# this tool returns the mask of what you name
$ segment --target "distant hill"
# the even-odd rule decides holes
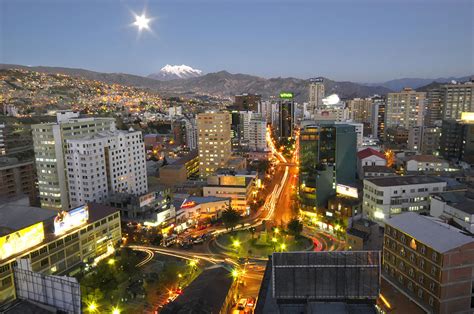
[[[447,83],[453,81],[453,80],[459,82],[469,81],[474,75],[459,77],[452,77],[431,79],[417,78],[408,78],[396,79],[388,81],[382,83],[368,84],[365,85],[369,86],[381,86],[385,87],[394,91],[399,91],[406,87],[410,87],[414,89],[417,89],[427,85],[433,82],[442,83]]]
[[[211,73],[202,76],[185,79],[178,79],[166,81],[162,81],[135,75],[119,73],[103,73],[80,69],[56,67],[31,67],[18,65],[0,64],[0,69],[20,68],[25,70],[49,73],[59,73],[74,76],[83,77],[87,79],[101,81],[107,83],[118,84],[152,89],[167,94],[177,94],[181,95],[204,94],[212,95],[229,98],[236,94],[245,93],[259,93],[265,98],[278,95],[280,91],[292,91],[295,95],[295,99],[300,102],[308,101],[308,80],[293,78],[272,78],[268,79],[251,75],[241,74],[232,74],[226,71]],[[392,90],[381,86],[370,86],[346,81],[342,82],[338,82],[325,78],[324,83],[327,94],[336,93],[342,98],[365,97],[375,94],[383,95]]]

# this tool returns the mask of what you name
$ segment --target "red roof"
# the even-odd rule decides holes
[[[360,160],[374,155],[379,157],[383,159],[386,159],[384,154],[374,149],[370,148],[366,148],[358,152],[357,155]]]

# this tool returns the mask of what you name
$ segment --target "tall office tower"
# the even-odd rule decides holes
[[[387,93],[386,120],[386,128],[393,127],[402,127],[406,129],[409,129],[414,126],[421,126],[423,123],[423,118],[425,103],[425,97],[426,93],[422,92],[417,92],[410,88],[406,88],[402,91],[397,93]]]
[[[241,111],[240,114],[240,119],[242,135],[241,140],[245,142],[245,146],[247,146],[250,135],[249,130],[250,132],[250,122],[254,114],[252,111]],[[257,117],[260,116],[258,113],[256,113]]]
[[[442,119],[460,119],[462,112],[474,112],[474,80],[465,83],[455,84],[449,84],[441,86],[442,112]]]
[[[258,109],[258,113],[260,113],[267,123],[272,123],[272,103],[269,101],[263,101],[259,103]]]
[[[356,98],[348,101],[348,106],[350,118],[355,122],[362,123],[367,127],[372,124],[372,120],[373,100],[372,98]]]
[[[463,119],[453,120],[454,119],[447,120],[443,120],[441,131],[440,146],[440,155],[449,160],[463,161],[472,165],[474,164],[474,113],[464,113],[461,117]]]
[[[307,211],[315,211],[324,208],[327,204],[329,198],[336,194],[336,187],[338,184],[351,185],[355,183],[356,169],[356,136],[355,127],[345,124],[335,124],[331,122],[321,122],[317,124],[308,125],[301,129],[299,140],[300,172],[299,177],[299,186],[298,190],[303,208]],[[320,213],[325,214],[324,210]]]
[[[266,132],[266,127],[267,123],[266,123],[265,119],[258,115],[254,115],[251,119],[249,125],[249,138],[248,140],[249,150],[254,151],[267,151]]]
[[[244,93],[244,94],[234,96],[235,99],[234,104],[234,108],[235,110],[244,111],[257,111],[259,105],[261,101],[261,95]]]
[[[371,97],[373,101],[372,118],[372,136],[382,140],[384,139],[385,129],[385,118],[386,106],[386,102],[384,98],[380,96]]]
[[[36,161],[36,165],[41,207],[58,210],[65,210],[69,208],[69,197],[66,175],[65,158],[64,158],[67,147],[66,141],[70,139],[76,139],[101,132],[111,130],[115,130],[115,120],[112,118],[79,118],[79,114],[71,111],[61,111],[57,113],[57,122],[32,125],[33,143]]]
[[[325,94],[324,79],[323,77],[319,77],[317,78],[313,78],[309,80],[310,84],[309,85],[309,101],[307,109],[310,115],[313,115],[316,109],[320,108],[323,104],[322,99],[325,98]]]
[[[294,106],[293,93],[285,92],[280,93],[279,108],[278,136],[281,138],[287,137],[285,138],[291,137],[293,133],[294,123],[295,119],[294,118]]]
[[[198,147],[200,162],[199,168],[200,176],[204,178],[215,172],[220,167],[224,167],[231,156],[231,114],[227,112],[211,112],[201,113],[197,115],[198,141]]]
[[[442,111],[443,107],[442,103],[442,93],[440,88],[435,88],[427,91],[427,96],[426,101],[425,112],[424,125],[429,127],[433,126],[442,120]]]
[[[67,151],[65,155],[69,188],[69,194],[71,207],[76,207],[88,203],[105,201],[111,192],[117,192],[131,194],[139,196],[147,192],[146,162],[144,144],[141,131],[116,131],[101,132],[78,139],[66,140],[67,146]]]

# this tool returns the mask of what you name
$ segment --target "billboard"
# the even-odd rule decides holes
[[[35,224],[12,233],[2,237],[0,237],[0,260],[5,259],[13,255],[24,251],[32,247],[41,243],[45,239],[43,221]]]
[[[139,197],[139,206],[142,207],[147,205],[151,203],[155,200],[155,193],[148,193],[150,194],[146,194]]]
[[[282,99],[290,99],[294,98],[294,94],[291,92],[280,92],[279,97]]]
[[[64,211],[59,212],[57,216],[55,217],[54,222],[54,234],[58,235],[62,234],[71,229],[86,223],[89,217],[88,212],[88,207],[85,205],[81,206],[68,212]]]
[[[312,83],[323,83],[324,79],[323,77],[318,77],[316,78],[311,78],[308,80]]]
[[[337,184],[336,187],[336,193],[342,195],[354,198],[358,198],[358,193],[357,188],[344,185],[340,184]]]

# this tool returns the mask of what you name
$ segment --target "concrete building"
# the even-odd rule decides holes
[[[450,167],[449,162],[441,159],[433,155],[416,155],[408,157],[405,161],[405,170],[408,172],[440,172],[449,171]]]
[[[37,173],[41,207],[58,210],[62,210],[70,208],[69,202],[68,181],[66,176],[65,153],[67,149],[67,145],[66,141],[72,139],[77,139],[100,132],[115,130],[115,120],[112,118],[79,118],[79,114],[71,111],[61,111],[57,113],[57,122],[32,125],[32,131]]]
[[[144,222],[156,217],[162,210],[170,207],[171,200],[165,193],[152,192],[138,196],[126,193],[112,193],[108,198],[106,203],[110,206],[120,211],[121,219],[127,221]]]
[[[397,176],[395,169],[385,166],[362,166],[362,177],[359,178],[362,179],[373,177],[393,176]]]
[[[329,197],[336,194],[336,187],[339,183],[351,186],[355,182],[356,166],[356,135],[354,126],[344,124],[322,123],[308,125],[301,129],[299,140],[300,169],[298,193],[303,207],[308,211],[315,211],[326,206],[328,201]]]
[[[167,186],[173,186],[185,183],[189,179],[196,179],[199,175],[199,157],[197,151],[191,151],[191,152],[170,164],[163,166],[159,168],[159,173],[160,183],[161,183]]]
[[[249,132],[248,145],[250,151],[267,151],[268,149],[266,139],[266,128],[267,124],[265,120],[261,117],[255,116],[250,120],[249,125]]]
[[[462,120],[443,120],[440,142],[440,155],[449,160],[465,162],[469,164],[474,164],[474,118],[468,118],[466,113],[466,119]]]
[[[363,218],[359,218],[361,219],[353,220],[351,226],[347,229],[346,234],[346,249],[353,251],[376,250],[381,250],[383,243],[383,235],[378,224]]]
[[[424,126],[430,127],[436,125],[441,122],[442,118],[443,104],[443,91],[439,88],[434,88],[427,91],[427,94],[425,110]]]
[[[386,103],[385,99],[379,96],[375,96],[371,99],[373,100],[372,117],[372,133],[373,137],[383,140],[384,139],[385,129]]]
[[[430,194],[444,191],[447,185],[445,181],[437,177],[423,176],[397,176],[393,177],[377,177],[364,179],[363,210],[364,215],[383,226],[384,222],[391,217],[407,211],[421,213],[429,213],[429,196]]]
[[[67,146],[65,157],[68,181],[70,205],[75,208],[81,204],[106,201],[109,193],[116,192],[140,195],[147,193],[147,181],[144,144],[141,131],[120,131],[116,130],[100,132],[78,139],[72,139],[66,140]]]
[[[406,148],[408,144],[409,132],[409,130],[403,127],[399,126],[395,127],[387,127],[385,130],[385,138],[386,142],[390,143],[390,144],[400,148]]]
[[[410,88],[406,88],[402,91],[397,93],[387,93],[386,120],[386,127],[402,127],[406,129],[409,129],[414,126],[419,126],[423,125],[423,117],[425,105],[425,100],[426,94],[423,92],[417,92]]]
[[[178,226],[184,223],[188,224],[190,220],[197,225],[209,223],[211,221],[215,221],[222,217],[222,212],[231,206],[231,199],[226,197],[204,196],[205,197],[190,196],[183,200],[180,207],[176,210],[176,222]]]
[[[191,119],[186,118],[185,121],[186,142],[186,146],[191,150],[196,150],[198,141],[197,138],[197,131],[196,120],[193,118],[189,118]]]
[[[452,84],[442,85],[440,89],[441,90],[442,112],[442,120],[451,119],[460,119],[463,112],[474,112],[474,79],[469,82]]]
[[[0,202],[16,199],[16,198],[27,195],[31,198],[35,198],[37,194],[35,183],[36,179],[36,173],[33,160],[26,160],[20,161],[16,158],[0,157]]]
[[[218,174],[207,177],[207,185],[203,187],[203,196],[207,197],[211,196],[223,198],[231,198],[231,207],[247,214],[251,203],[255,198],[257,193],[256,186],[256,173],[250,174],[232,174]]]
[[[0,205],[0,267],[0,304],[16,298],[13,276],[13,269],[19,259],[29,259],[33,271],[49,275],[67,275],[77,270],[85,263],[94,265],[101,260],[113,254],[121,239],[120,213],[115,209],[104,205],[94,204],[84,206],[65,212],[56,213],[50,210],[27,206],[27,200],[23,199],[12,203],[4,203]]]
[[[474,235],[474,194],[467,191],[450,191],[448,192],[439,193],[431,195],[430,211],[430,215],[434,217],[440,218],[448,223],[453,225]]]
[[[325,93],[324,78],[320,77],[316,78],[313,78],[309,80],[309,100],[307,108],[307,110],[310,115],[310,116],[314,115],[315,111],[323,105],[322,99],[326,98],[325,97]]]
[[[354,121],[354,122],[363,123],[365,127],[371,130],[371,126],[373,122],[372,120],[373,114],[372,110],[374,109],[373,106],[374,103],[372,98],[355,98],[348,101],[347,104],[349,111],[350,119]]]
[[[427,313],[449,314],[454,313],[472,313],[474,309],[472,293],[474,278],[474,238],[463,234],[460,230],[442,223],[432,218],[412,213],[405,213],[387,220],[385,230],[383,252],[382,277],[393,287],[397,289],[406,299],[417,304],[421,309]]]
[[[204,178],[214,173],[219,167],[224,167],[231,156],[231,117],[230,113],[224,112],[206,112],[197,115],[198,139],[198,147],[200,163],[199,170],[200,176]]]
[[[423,154],[437,154],[439,151],[439,143],[441,135],[441,128],[436,126],[426,127],[428,126],[416,126],[409,129],[408,134],[408,144],[407,149],[417,151]]]
[[[387,162],[386,158],[384,154],[374,149],[370,148],[365,148],[357,153],[357,172],[360,180],[365,177],[364,172],[364,168],[362,167],[369,166],[386,166]]]

